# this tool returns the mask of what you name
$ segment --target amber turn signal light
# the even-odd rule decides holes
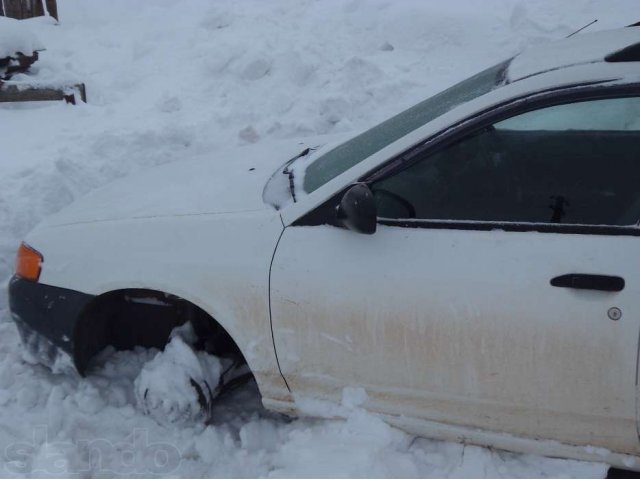
[[[43,258],[41,254],[31,247],[24,243],[22,243],[18,250],[16,260],[16,273],[19,277],[33,281],[37,281],[40,275]]]

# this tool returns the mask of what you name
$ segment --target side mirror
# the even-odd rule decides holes
[[[371,234],[375,233],[377,224],[377,215],[374,197],[368,185],[362,183],[358,183],[349,188],[343,196],[337,208],[337,218],[340,223],[348,229],[360,233],[367,234]]]

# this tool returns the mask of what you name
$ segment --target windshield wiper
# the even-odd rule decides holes
[[[312,148],[308,147],[302,151],[302,152],[286,162],[282,173],[288,176],[289,185],[289,189],[294,203],[296,202],[295,190],[294,181],[294,175],[293,171],[289,168],[293,162],[297,161],[296,160],[309,154],[309,153],[316,148]]]

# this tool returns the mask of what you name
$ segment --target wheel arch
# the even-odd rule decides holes
[[[137,346],[163,348],[172,329],[191,320],[199,336],[209,327],[208,333],[216,334],[224,353],[235,350],[240,354],[251,370],[255,371],[247,352],[248,347],[232,316],[216,310],[189,295],[169,293],[164,289],[135,287],[129,288],[122,288],[107,289],[96,295],[81,312],[74,327],[73,361],[80,374],[85,375],[93,357],[106,347],[112,344],[116,349],[125,350]],[[232,343],[224,344],[227,340]]]

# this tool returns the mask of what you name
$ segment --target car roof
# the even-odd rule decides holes
[[[634,26],[620,29],[577,35],[564,39],[529,48],[513,58],[507,71],[507,82],[513,82],[551,71],[563,69],[578,65],[597,63],[607,63],[607,56],[609,61],[640,61],[640,27]],[[611,55],[626,49],[633,54],[629,55],[616,57]],[[629,49],[632,45],[638,47]]]

